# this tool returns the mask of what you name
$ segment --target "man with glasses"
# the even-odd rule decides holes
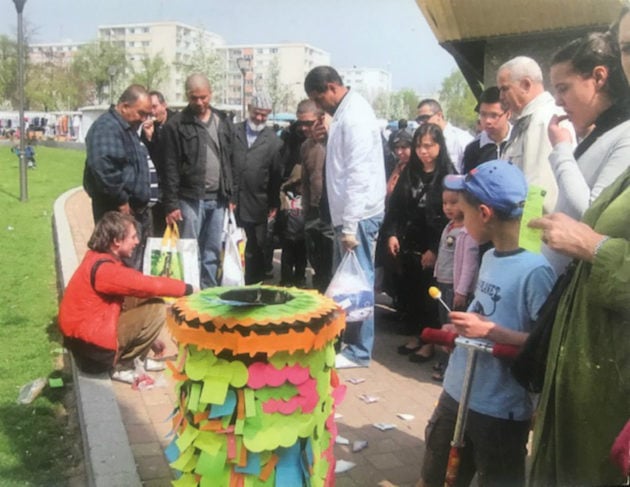
[[[147,236],[150,231],[150,213],[148,209],[150,190],[149,167],[147,161],[148,153],[146,147],[141,143],[138,133],[141,125],[151,114],[151,102],[149,94],[143,86],[135,84],[129,86],[121,95],[116,105],[113,105],[92,124],[86,136],[86,150],[87,154],[84,172],[83,185],[92,202],[92,212],[96,224],[107,211],[117,211],[134,216],[137,222],[139,243],[132,256],[123,260],[129,266],[140,270]]]
[[[463,158],[463,174],[468,172],[484,162],[501,158],[511,132],[510,113],[500,102],[500,91],[495,85],[483,91],[479,98],[479,103],[475,109],[478,113],[482,131],[476,139],[466,146]]]
[[[473,140],[473,136],[466,131],[456,127],[446,121],[441,105],[434,99],[422,99],[417,107],[417,116],[416,120],[420,125],[424,123],[432,123],[438,125],[442,130],[444,135],[448,153],[451,161],[460,174],[462,171],[462,163],[465,147]]]

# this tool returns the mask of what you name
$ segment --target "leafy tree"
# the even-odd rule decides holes
[[[141,84],[149,89],[159,89],[161,84],[166,81],[169,75],[169,69],[166,62],[161,54],[158,54],[153,57],[148,56],[148,55],[141,59],[139,65],[131,65],[131,79],[133,83]]]
[[[74,59],[72,65],[72,71],[77,82],[84,85],[87,91],[87,103],[103,103],[107,101],[108,90],[115,94],[125,81],[125,72],[127,65],[124,49],[117,45],[103,41],[97,41],[81,47]],[[111,67],[116,73],[113,79],[113,86],[109,86],[111,81],[109,73]]]
[[[397,120],[403,118],[410,120],[415,118],[418,98],[415,92],[410,89],[402,89],[396,92],[388,93],[383,92],[377,95],[373,103],[374,109],[378,117],[393,120]]]
[[[276,55],[270,62],[264,81],[266,90],[272,102],[272,111],[275,115],[276,112],[289,111],[296,103],[292,94],[288,86],[280,81],[280,71],[279,60]]]
[[[455,125],[471,130],[475,129],[477,116],[474,110],[477,102],[465,79],[459,70],[456,70],[443,80],[439,95],[440,101],[447,119]]]
[[[13,102],[17,102],[17,61],[18,57],[17,48],[17,43],[12,39],[5,35],[0,35],[0,101],[5,101],[16,107]]]
[[[180,59],[174,63],[177,70],[186,77],[194,73],[200,73],[205,75],[208,79],[211,85],[213,92],[213,99],[218,100],[223,98],[224,83],[223,78],[224,70],[221,58],[214,49],[208,47],[205,42],[203,34],[199,33],[195,40],[195,47],[189,54],[182,54]]]
[[[69,66],[59,65],[51,62],[30,65],[25,90],[26,103],[29,109],[50,111],[51,110],[74,110],[81,106],[86,104],[86,96],[81,84],[76,81]]]

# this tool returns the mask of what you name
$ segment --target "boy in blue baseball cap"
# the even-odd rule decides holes
[[[446,175],[444,187],[460,192],[460,205],[464,214],[464,225],[471,236],[480,244],[492,241],[494,247],[484,254],[473,299],[466,312],[451,312],[448,318],[458,334],[466,337],[519,346],[524,343],[540,308],[550,292],[556,277],[551,267],[543,256],[518,248],[520,222],[528,188],[522,171],[508,161],[494,160],[481,164],[464,176]],[[507,363],[489,354],[479,354],[471,389],[463,449],[457,485],[467,485],[476,472],[481,485],[520,486],[524,484],[526,447],[533,409],[531,397],[512,377]],[[426,449],[422,470],[421,486],[439,486],[443,485],[466,365],[467,351],[456,346],[445,373],[442,394],[427,428]]]

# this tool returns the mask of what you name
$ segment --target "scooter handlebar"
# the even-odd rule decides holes
[[[422,342],[449,347],[454,347],[456,344],[456,340],[459,336],[458,334],[442,330],[429,328],[425,328],[422,332],[421,336]],[[495,358],[511,360],[515,358],[520,351],[520,347],[513,345],[495,343],[495,344],[479,347],[475,346],[475,348],[491,353]]]

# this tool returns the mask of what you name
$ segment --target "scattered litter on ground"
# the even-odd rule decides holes
[[[59,377],[60,378],[49,378],[48,380],[48,384],[50,388],[60,388],[64,386],[64,384],[63,379]]]
[[[415,417],[414,415],[405,413],[397,413],[397,417],[404,421],[410,421],[414,419]]]
[[[335,470],[335,474],[347,472],[356,466],[356,463],[341,459],[336,461]]]
[[[396,425],[389,423],[374,423],[373,426],[382,431],[393,430],[391,429],[396,429]]]
[[[383,480],[377,484],[378,486],[379,487],[398,487],[397,485],[390,482],[391,481]]]
[[[349,439],[339,435],[337,435],[335,441],[336,444],[343,445],[349,445],[350,443]]]
[[[354,385],[356,385],[365,382],[366,379],[364,378],[356,377],[352,377],[345,380],[348,382]]]
[[[352,447],[352,452],[355,453],[367,448],[368,444],[368,440],[357,440],[353,442]]]
[[[339,413],[335,413],[334,417],[335,421],[339,420],[343,418],[343,414]]]
[[[360,394],[358,397],[364,402],[367,404],[369,404],[374,403],[379,401],[379,397],[366,394]]]
[[[47,383],[46,379],[40,377],[26,384],[21,387],[18,395],[17,404],[29,404],[35,400],[45,387]]]
[[[145,373],[137,376],[134,381],[132,385],[132,390],[148,390],[153,388],[155,383],[154,379]]]

